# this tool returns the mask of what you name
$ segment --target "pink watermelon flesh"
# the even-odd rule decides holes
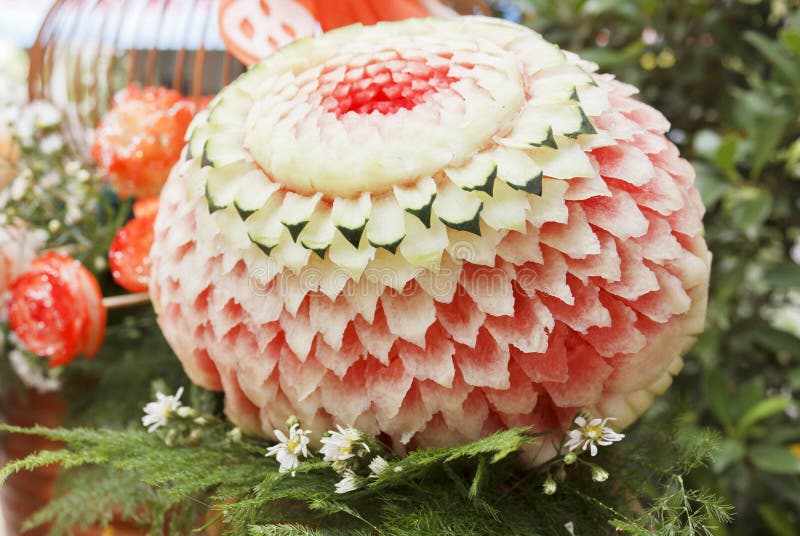
[[[265,279],[261,293],[252,293],[250,277],[259,257],[228,249],[213,225],[204,197],[186,201],[186,176],[175,172],[163,191],[154,244],[151,292],[162,329],[193,381],[211,389],[225,390],[228,416],[246,431],[268,436],[294,414],[317,436],[335,424],[354,425],[388,438],[399,452],[418,446],[446,445],[474,439],[505,426],[532,426],[539,431],[566,427],[580,408],[599,408],[607,395],[639,396],[668,373],[702,323],[709,259],[701,234],[703,208],[693,183],[694,173],[663,134],[669,125],[661,114],[630,98],[632,88],[596,74],[597,83],[608,90],[612,109],[590,118],[596,130],[615,140],[613,145],[592,149],[587,156],[597,175],[559,180],[545,177],[543,196],[531,198],[525,231],[486,232],[480,238],[464,231],[450,231],[450,239],[470,241],[475,253],[471,262],[446,253],[443,261],[456,268],[454,292],[437,294],[431,273],[411,278],[401,291],[377,287],[375,281],[348,282],[333,299],[320,291],[302,287],[299,276],[282,271]],[[368,81],[356,68],[328,88],[322,107],[341,119],[355,115],[400,114],[436,97],[438,90],[462,87],[447,69],[406,62],[409,72],[395,78],[389,64],[376,63]],[[636,415],[619,415],[627,423]]]

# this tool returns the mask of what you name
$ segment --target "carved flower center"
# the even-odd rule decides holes
[[[340,82],[323,87],[324,98],[322,104],[327,111],[334,113],[340,118],[350,111],[362,114],[370,114],[374,112],[386,115],[395,113],[401,109],[410,110],[422,103],[433,93],[448,87],[458,80],[448,75],[449,64],[433,67],[420,60],[393,59],[386,61],[377,61],[364,66],[349,66]]]

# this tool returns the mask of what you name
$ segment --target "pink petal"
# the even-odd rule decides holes
[[[572,258],[581,259],[600,252],[600,244],[598,239],[587,222],[586,217],[579,203],[569,202],[569,219],[567,224],[547,223],[540,228],[540,242],[562,252]]]
[[[617,247],[621,260],[621,279],[616,282],[599,282],[600,286],[611,293],[629,300],[635,300],[648,293],[659,289],[659,283],[653,271],[648,268],[643,261],[640,247],[632,241],[624,241],[617,240]]]
[[[534,296],[538,293],[546,294],[557,298],[563,302],[570,305],[575,302],[570,288],[567,284],[567,263],[562,254],[553,248],[542,247],[543,260],[542,264],[528,263],[519,268],[515,281],[527,295]]]
[[[589,277],[598,277],[610,282],[619,281],[621,277],[621,261],[616,246],[616,242],[611,235],[599,229],[597,235],[600,242],[601,250],[599,254],[587,256],[585,259],[567,259],[569,273],[577,277],[583,282],[587,282]]]
[[[459,411],[470,392],[474,389],[467,384],[460,373],[456,373],[451,386],[445,387],[440,384],[427,380],[417,382],[420,390],[421,395],[427,411],[433,414],[445,411]]]
[[[354,364],[341,379],[330,373],[326,375],[320,386],[322,407],[331,414],[336,422],[346,426],[351,426],[359,416],[370,408],[371,400],[365,387],[366,360],[361,360]]]
[[[296,392],[297,400],[302,400],[311,395],[318,387],[321,381],[327,372],[327,369],[312,356],[308,356],[304,361],[300,361],[296,355],[288,345],[281,345],[278,365],[280,374],[280,382],[283,389],[291,388]]]
[[[658,266],[653,266],[652,269],[659,283],[658,290],[645,294],[631,303],[631,307],[643,314],[655,322],[666,323],[672,316],[683,314],[689,311],[692,301],[684,289],[682,282],[676,277]]]
[[[351,324],[344,333],[342,346],[338,351],[333,349],[323,340],[317,339],[314,354],[318,362],[332,371],[335,376],[342,378],[351,366],[358,361],[367,356],[367,351],[359,340],[354,327]]]
[[[548,348],[545,353],[527,353],[511,348],[511,354],[514,360],[528,376],[532,382],[539,383],[547,381],[556,382],[567,381],[567,355],[565,341],[567,335],[575,337],[574,333],[562,324],[557,323]]]
[[[298,359],[305,361],[310,351],[317,332],[311,328],[308,312],[308,302],[306,299],[295,317],[285,312],[280,319],[280,325],[284,332],[286,342]]]
[[[414,281],[406,286],[402,293],[387,291],[381,297],[381,301],[386,318],[386,322],[390,332],[395,335],[424,348],[425,342],[425,335],[429,326],[436,320],[436,311],[433,299],[418,287]]]
[[[541,249],[539,245],[539,229],[528,222],[526,229],[526,233],[522,233],[515,231],[509,231],[498,246],[497,255],[501,258],[515,265],[519,265],[529,262],[533,262],[541,264],[543,260]]]
[[[638,186],[642,186],[651,180],[655,175],[655,168],[647,155],[632,145],[623,143],[618,145],[595,149],[592,154],[597,158],[600,168],[600,172],[603,177],[617,179]]]
[[[568,361],[568,378],[565,382],[553,383],[547,382],[543,384],[555,404],[561,407],[572,407],[576,408],[589,406],[597,402],[602,394],[604,381],[613,371],[612,367],[588,345],[585,343],[570,350]]]
[[[538,396],[526,374],[514,360],[509,365],[510,386],[507,390],[485,389],[483,391],[490,404],[498,411],[507,414],[523,414],[531,412],[535,406]]]
[[[325,342],[336,351],[341,348],[344,332],[349,322],[354,318],[356,311],[351,307],[346,299],[340,295],[334,302],[326,296],[313,292],[309,297],[309,321],[312,330],[321,334]]]
[[[389,365],[389,354],[397,338],[389,330],[386,319],[381,306],[376,311],[374,318],[374,322],[370,323],[358,315],[353,322],[354,327],[359,340],[369,353],[385,365]]]
[[[459,287],[461,291],[455,293],[452,303],[448,304],[436,302],[436,308],[438,321],[449,333],[455,342],[471,347],[475,346],[479,328],[484,322],[486,314],[479,310],[474,301]]]
[[[554,326],[554,320],[550,312],[536,296],[529,297],[523,294],[517,294],[515,300],[515,317],[487,317],[485,327],[501,345],[512,345],[524,352],[545,352],[548,345],[548,337]]]
[[[410,375],[419,380],[429,379],[445,387],[451,387],[455,374],[455,369],[452,358],[455,348],[446,331],[437,322],[428,330],[425,349],[402,340],[398,341],[397,350],[406,370]]]
[[[648,229],[648,222],[634,201],[628,193],[622,190],[612,188],[613,197],[598,197],[587,200],[582,205],[589,223],[607,231],[621,240],[626,240],[632,237],[644,236]]]
[[[382,430],[389,434],[396,441],[403,445],[407,444],[416,433],[424,428],[432,416],[426,409],[422,400],[419,389],[415,383],[408,391],[402,402],[402,406],[398,410],[395,416],[387,419],[379,412],[378,415],[378,422]]]
[[[606,357],[611,357],[619,353],[625,354],[638,352],[645,346],[646,340],[644,336],[635,326],[637,319],[636,313],[622,302],[622,301],[602,291],[599,297],[611,316],[612,322],[609,327],[591,327],[582,338],[592,345],[599,355]]]
[[[467,384],[478,387],[491,387],[499,389],[507,389],[509,384],[508,362],[510,358],[508,345],[499,344],[486,328],[481,328],[474,349],[467,346],[457,345],[455,357],[456,365],[461,372]]]
[[[591,282],[584,284],[571,275],[567,281],[575,298],[575,305],[568,305],[558,300],[545,296],[541,296],[542,301],[550,310],[554,317],[576,331],[584,334],[590,327],[606,327],[611,325],[611,316],[599,300],[599,288]]]
[[[396,416],[407,393],[411,387],[414,378],[406,372],[402,360],[394,359],[388,367],[373,359],[367,361],[367,367],[365,375],[365,384],[366,390],[372,400],[379,422],[382,420],[391,419]]]
[[[667,261],[679,258],[683,252],[683,248],[671,231],[671,228],[665,219],[655,213],[648,211],[644,211],[650,223],[648,233],[642,237],[632,240],[641,248],[642,257],[657,264],[662,264]]]

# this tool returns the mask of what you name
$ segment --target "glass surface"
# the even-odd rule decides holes
[[[64,110],[68,120],[65,135],[69,144],[88,161],[93,130],[109,107],[115,93],[131,83],[147,86],[166,86],[196,98],[214,94],[244,71],[244,66],[227,53],[219,34],[216,19],[218,0],[58,0],[44,21],[31,57],[31,91],[33,96],[47,98]]]

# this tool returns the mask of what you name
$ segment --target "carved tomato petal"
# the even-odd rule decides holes
[[[130,292],[147,292],[151,265],[150,256],[150,249],[154,240],[154,216],[138,218],[138,217],[130,221],[118,231],[111,245],[109,252],[109,263],[114,281]]]

